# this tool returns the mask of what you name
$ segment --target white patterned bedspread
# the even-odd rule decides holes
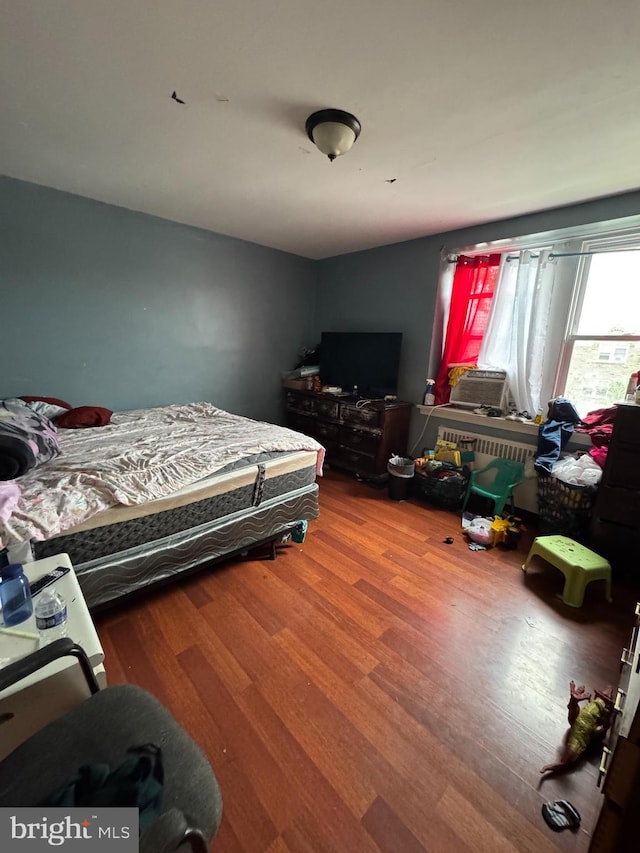
[[[111,425],[99,428],[59,430],[61,455],[14,481],[21,489],[21,499],[9,520],[0,526],[0,546],[31,539],[42,540],[48,539],[117,504],[136,505],[166,496],[248,456],[263,452],[308,450],[317,451],[316,474],[321,475],[325,449],[317,441],[293,430],[231,414],[205,402],[137,410],[113,414]]]

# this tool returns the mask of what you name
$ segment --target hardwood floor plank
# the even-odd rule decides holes
[[[452,787],[447,787],[437,806],[438,814],[445,819],[461,842],[478,853],[517,853],[522,847],[516,846],[492,827],[479,812]]]
[[[301,802],[301,812],[304,816],[303,825],[307,825],[310,813],[314,815],[314,826],[322,826],[322,831],[314,830],[313,839],[317,849],[355,850],[374,853],[375,847],[363,831],[353,813],[339,794],[332,786],[286,725],[263,696],[258,687],[249,687],[237,700],[245,715],[270,749],[271,753],[289,775],[291,783],[279,792],[281,796],[289,798],[294,797]],[[297,823],[295,827],[284,830],[285,841],[296,835],[302,824]],[[303,848],[294,845],[296,851]]]
[[[199,611],[208,625],[209,633],[217,636],[247,675],[253,682],[269,678],[273,671],[280,672],[287,669],[289,662],[284,655],[278,655],[278,647],[271,642],[271,637],[251,615],[229,596],[220,596]]]
[[[412,557],[425,555],[429,549],[427,541],[413,530],[406,528],[403,532],[391,523],[387,514],[380,518],[374,526],[352,526],[340,508],[336,507],[335,511],[327,510],[327,516],[333,516],[331,520],[335,526],[339,525],[342,536],[353,545],[366,548],[379,555],[389,548],[389,537],[395,537],[395,546],[400,552]]]
[[[561,788],[567,777],[559,777],[546,783],[542,792],[538,788],[540,778],[538,772],[551,748],[539,733],[523,726],[518,738],[516,728],[511,717],[487,701],[482,703],[468,698],[464,705],[452,698],[449,703],[433,701],[440,691],[425,683],[417,676],[409,682],[392,673],[385,679],[381,671],[373,672],[361,687],[369,696],[372,704],[381,702],[376,690],[382,690],[452,751],[451,769],[454,765],[454,758],[488,784],[497,788],[506,787],[505,802],[536,819],[544,799],[567,798],[567,792]],[[585,796],[587,806],[582,812],[586,823],[595,817],[595,811],[589,807],[589,794],[595,786],[595,776],[583,774],[571,782],[571,791]],[[522,749],[522,742],[528,743],[526,754]],[[457,695],[456,687],[452,685],[451,693]]]
[[[376,747],[391,766],[385,782],[394,789],[394,796],[401,792],[399,805],[409,822],[414,821],[419,827],[424,810],[444,787],[447,772],[455,765],[455,754],[443,753],[440,747],[444,743],[441,728],[449,723],[445,718],[437,720],[427,699],[425,715],[435,726],[423,725],[422,729],[412,725],[395,706],[391,716],[388,708],[382,708],[373,695],[362,696],[360,691],[336,686],[330,670],[311,650],[296,642],[295,638],[283,632],[279,637],[311,678],[314,673],[319,687],[368,739],[372,749]],[[500,764],[487,750],[483,755],[484,763],[491,762],[498,766],[498,778],[505,775],[506,766]],[[472,735],[483,736],[475,730],[464,746],[470,749],[472,760],[479,754]],[[403,790],[403,779],[412,778],[411,790]],[[462,749],[460,763],[472,767]],[[539,809],[538,799],[530,782],[528,788]],[[431,821],[430,830],[432,837],[437,830]],[[431,732],[433,738],[425,740],[426,732]],[[395,701],[402,707],[396,694]],[[438,839],[443,842],[441,831]],[[390,718],[396,724],[390,725]]]
[[[244,572],[241,584],[232,572],[222,572],[220,578],[217,579],[219,588],[232,594],[238,602],[268,634],[274,635],[285,626],[286,622],[284,615],[277,612],[274,608],[270,607],[255,594],[255,587],[264,579],[264,573],[260,570],[262,576],[258,576],[256,572],[248,571]]]
[[[185,583],[183,588],[186,596],[188,597],[192,605],[197,609],[203,607],[211,601],[211,596],[201,583],[194,579],[193,581]]]
[[[226,817],[222,822],[215,839],[215,849],[221,853],[248,853],[247,849],[241,843],[233,831],[230,821]],[[268,849],[272,849],[270,844]]]
[[[223,790],[225,783],[233,785],[233,803],[229,803],[229,797],[224,797],[226,810],[232,808],[229,818],[235,834],[247,848],[252,849],[248,840],[257,833],[262,838],[269,838],[269,844],[291,820],[293,815],[289,801],[278,796],[277,791],[287,784],[286,778],[232,696],[200,649],[193,647],[179,654],[178,660],[215,722],[230,754],[231,764],[226,764],[220,772],[220,783]]]
[[[565,732],[569,680],[587,684],[587,690],[617,683],[620,652],[629,641],[634,603],[640,591],[614,582],[614,605],[607,604],[594,584],[581,609],[567,608],[558,598],[558,574],[537,563],[525,577],[520,568],[536,529],[527,530],[517,551],[470,552],[461,534],[459,516],[418,503],[389,501],[387,493],[330,470],[320,484],[321,517],[310,524],[305,544],[280,548],[277,560],[243,559],[206,569],[96,616],[109,682],[138,682],[161,700],[205,751],[219,779],[224,799],[223,823],[211,849],[226,853],[362,853],[379,851],[585,853],[600,804],[596,759],[587,759],[571,773],[540,782],[539,766],[553,758]],[[570,799],[584,817],[579,833],[551,833],[540,816],[541,803],[550,799]]]
[[[266,853],[292,853],[292,849],[287,845],[283,837],[279,835],[269,846],[266,851]]]
[[[372,581],[377,579],[384,584],[388,583],[397,573],[397,569],[393,566],[381,563],[379,556],[366,554],[357,544],[348,539],[343,538],[323,528],[314,533],[314,546],[316,541],[321,542],[321,547],[313,550],[314,556],[338,577],[342,577],[352,584],[363,578]],[[346,572],[342,575],[341,568],[344,564]]]
[[[261,691],[271,706],[340,796],[353,814],[359,816],[364,812],[376,794],[376,780],[381,780],[390,770],[389,766],[374,753],[360,732],[341,714],[316,685],[309,681],[304,686],[284,681],[276,685],[270,684],[262,685]]]
[[[388,626],[390,621],[385,615],[369,606],[369,602],[350,585],[342,586],[343,595],[340,595],[340,583],[336,582],[333,588],[330,584],[317,582],[313,587],[288,568],[275,567],[271,570],[286,583],[291,584],[303,594],[306,601],[314,607],[313,618],[317,618],[319,614],[338,627],[348,631],[361,629],[369,638],[369,644],[375,638],[379,637]]]
[[[423,853],[426,849],[423,845],[403,823],[388,805],[382,797],[377,797],[362,819],[362,823],[376,843],[382,853]],[[463,853],[463,850],[469,848],[459,848],[459,853]]]

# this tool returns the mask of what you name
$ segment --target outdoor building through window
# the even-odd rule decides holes
[[[441,284],[439,314],[444,326],[436,331],[443,339],[436,391],[436,404],[448,401],[447,377],[451,365],[467,364],[506,371],[515,408],[533,415],[540,407],[545,413],[548,400],[561,395],[571,400],[581,416],[624,400],[631,374],[640,370],[640,229],[602,237],[557,239],[524,248],[516,244],[497,252],[492,243],[489,254],[476,247],[448,255]],[[484,321],[474,326],[474,339],[479,341],[471,358],[459,358],[460,348],[454,343],[469,332],[457,318],[468,316],[477,302],[478,288],[469,290],[470,267],[489,268],[492,285],[483,289]],[[466,314],[461,300],[470,299]]]
[[[618,248],[613,244],[600,246],[600,253],[597,244],[585,244],[584,250],[598,253],[583,256],[577,275],[573,311],[570,317],[560,365],[558,384],[581,414],[611,405],[624,399],[630,374],[640,370],[640,239],[637,249]]]

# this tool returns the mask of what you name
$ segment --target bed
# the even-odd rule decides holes
[[[20,486],[21,497],[10,519],[0,525],[0,541],[6,546],[30,540],[36,560],[58,553],[69,553],[89,607],[95,609],[149,585],[265,542],[273,542],[318,515],[317,475],[321,474],[325,449],[313,439],[292,430],[234,415],[205,402],[115,413],[108,425],[92,429],[59,429],[60,455],[13,481]]]

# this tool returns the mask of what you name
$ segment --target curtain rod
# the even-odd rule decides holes
[[[550,260],[563,257],[573,257],[590,256],[608,253],[616,253],[636,251],[640,251],[640,247],[635,248],[628,247],[624,248],[615,248],[592,251],[559,253],[552,252],[547,256]],[[520,251],[516,254],[508,254],[505,259],[507,262],[520,259]],[[458,259],[459,255],[452,254],[447,257],[447,263],[456,263]],[[480,254],[476,255],[468,255],[468,257],[477,258],[488,258],[490,254]],[[534,258],[538,258],[540,254],[530,253],[530,257]],[[491,254],[501,254],[499,251]],[[522,251],[528,251],[524,248]]]

